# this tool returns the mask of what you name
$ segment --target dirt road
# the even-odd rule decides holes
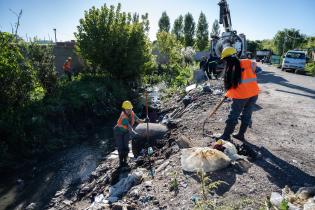
[[[315,176],[315,78],[284,72],[274,67],[266,65],[261,65],[264,71],[259,76],[259,82],[262,92],[260,95],[258,103],[261,109],[254,114],[254,125],[251,131],[254,135],[251,136],[254,142],[267,148],[276,154],[280,158],[284,159],[287,163],[295,166],[301,169],[305,172],[311,175]]]

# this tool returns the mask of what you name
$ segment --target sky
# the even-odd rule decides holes
[[[149,13],[150,29],[149,36],[152,41],[156,39],[156,33],[158,30],[158,22],[163,11],[166,11],[170,18],[171,26],[176,18],[180,15],[185,15],[188,11],[192,14],[197,24],[201,10],[206,16],[211,30],[212,24],[214,20],[219,18],[219,7],[217,4],[220,0],[0,0],[0,31],[11,31],[17,19],[16,15],[11,11],[19,12],[21,8],[23,12],[21,19],[18,34],[25,39],[28,37],[37,37],[40,39],[54,39],[53,27],[57,29],[57,40],[62,41],[73,40],[75,31],[80,19],[84,17],[84,11],[94,6],[99,7],[103,5],[116,5],[120,2],[122,5],[122,11],[142,14]],[[280,30],[287,28],[296,28],[302,33],[311,36],[315,36],[315,0],[227,0],[230,7],[233,29],[240,33],[244,33],[248,39],[253,40],[271,39]]]

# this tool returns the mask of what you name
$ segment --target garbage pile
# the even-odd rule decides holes
[[[315,210],[315,187],[303,187],[301,188],[295,193],[287,186],[283,189],[281,194],[277,192],[272,192],[271,194],[269,206],[272,207],[281,208],[285,208],[289,210]]]
[[[196,172],[201,170],[205,172],[210,172],[219,170],[225,168],[230,165],[234,161],[241,159],[246,160],[246,156],[238,155],[236,147],[232,143],[223,140],[219,140],[212,145],[213,148],[207,147],[196,147],[184,149],[181,150],[181,161],[182,169],[186,171],[192,172]]]

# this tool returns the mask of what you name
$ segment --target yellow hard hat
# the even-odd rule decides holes
[[[237,52],[235,48],[231,47],[228,47],[224,48],[221,54],[221,59],[223,59],[232,55],[237,54]]]
[[[223,142],[220,138],[218,141],[217,140],[215,144],[219,145],[223,145]]]
[[[133,109],[133,106],[131,102],[127,100],[128,101],[124,101],[122,105],[122,108],[125,109]]]

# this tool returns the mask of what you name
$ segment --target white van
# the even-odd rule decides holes
[[[296,73],[304,73],[305,71],[306,57],[306,53],[303,51],[293,50],[289,50],[285,55],[282,64],[282,71],[286,70],[290,70],[295,72]]]

